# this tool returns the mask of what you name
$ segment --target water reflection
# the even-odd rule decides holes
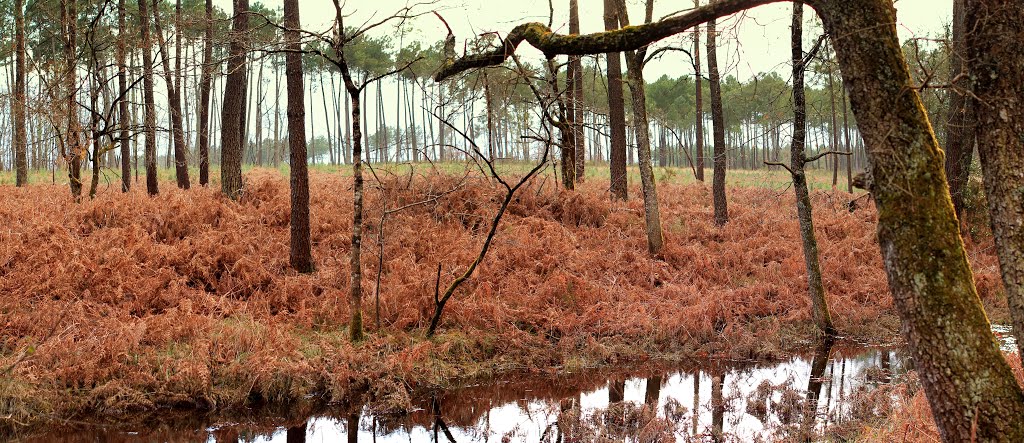
[[[286,443],[306,443],[307,423],[303,422],[301,426],[293,427],[289,427],[286,432]]]
[[[905,371],[907,364],[897,351],[832,346],[831,342],[820,343],[810,357],[798,357],[775,365],[756,365],[711,361],[683,370],[641,373],[636,376],[590,376],[537,380],[511,380],[438,393],[422,401],[411,413],[401,416],[376,416],[367,407],[339,412],[328,412],[304,422],[278,420],[279,426],[224,423],[174,431],[128,433],[108,431],[62,431],[33,441],[164,441],[253,442],[459,442],[575,442],[601,440],[620,441],[692,441],[811,440],[827,427],[848,419],[854,409],[850,397],[867,393]]]

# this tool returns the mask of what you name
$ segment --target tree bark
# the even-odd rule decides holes
[[[950,81],[954,87],[949,90],[949,108],[946,121],[945,171],[955,212],[962,225],[964,216],[964,192],[968,182],[970,166],[973,160],[974,144],[975,108],[972,99],[968,96],[971,82],[967,74],[967,56],[964,45],[965,37],[965,3],[972,0],[953,0],[953,17],[949,65],[950,71]]]
[[[607,62],[607,72],[610,136],[610,189],[613,198],[626,200],[628,196],[627,186],[625,117],[621,67],[621,57],[619,52],[606,52]],[[614,30],[619,28],[618,8],[616,0],[604,0],[604,22],[606,30]]]
[[[148,195],[155,195],[159,192],[158,187],[158,175],[156,163],[156,116],[153,77],[153,62],[151,52],[152,43],[149,27],[149,17],[147,0],[138,0],[139,14],[139,26],[141,31],[143,62],[143,83],[145,110],[144,125],[145,137],[144,160],[146,172],[147,191]]]
[[[645,93],[645,81],[643,77],[643,66],[646,55],[646,47],[635,51],[626,51],[625,56],[628,72],[628,82],[632,103],[634,130],[637,139],[638,163],[640,172],[645,215],[645,227],[647,239],[648,251],[652,254],[659,254],[664,243],[660,217],[660,212],[653,169],[650,136]],[[621,25],[625,27],[629,25],[625,2],[619,0],[619,16]],[[653,12],[653,0],[647,0],[645,23],[651,23]]]
[[[126,57],[127,49],[127,40],[126,9],[125,0],[118,0],[118,37],[115,55],[118,68],[118,117],[117,121],[119,129],[118,143],[120,152],[122,191],[129,192],[131,187],[131,150],[129,144],[130,137],[129,126],[129,112]]]
[[[838,117],[836,107],[835,86],[831,51],[828,51],[827,63],[828,75],[828,83],[831,112],[831,123],[830,128],[832,137],[829,150],[839,151],[839,142]],[[839,161],[839,156],[832,156],[833,175],[832,176],[832,189],[835,190],[838,185]]]
[[[327,97],[323,75],[324,68],[318,70],[319,82],[322,99],[322,105],[324,112],[325,129],[327,134],[328,150],[328,158],[330,165],[335,163],[334,153],[335,151],[335,140],[330,127],[330,115],[327,103]]]
[[[843,122],[845,151],[847,154],[845,157],[846,170],[847,174],[847,193],[853,193],[853,176],[852,171],[853,153],[851,149],[850,136],[850,129],[848,120],[847,91],[844,83],[841,98],[841,102],[843,110]]]
[[[693,39],[694,39],[693,47],[695,88],[695,132],[696,178],[699,182],[704,182],[705,157],[704,152],[704,132],[703,125],[704,121],[703,108],[703,96],[702,85],[703,79],[701,73],[700,42],[700,27],[698,24],[694,29]],[[700,7],[700,0],[694,0],[694,7]]]
[[[728,223],[728,210],[725,186],[727,162],[727,157],[725,143],[725,124],[724,120],[720,78],[717,60],[716,29],[716,21],[713,19],[707,22],[707,57],[713,133],[713,152],[714,156],[713,189],[714,222],[718,227]]]
[[[25,60],[26,56],[25,41],[24,6],[24,0],[14,0],[15,39],[15,76],[12,111],[13,123],[13,148],[15,160],[16,178],[16,186],[20,187],[28,184],[27,142],[26,125],[26,101]]]
[[[176,181],[179,188],[190,189],[190,181],[188,172],[187,153],[183,131],[181,106],[180,79],[176,69],[172,72],[169,59],[168,49],[164,43],[164,35],[161,23],[159,7],[159,0],[152,0],[153,14],[153,20],[157,41],[160,48],[161,59],[164,72],[164,76],[168,94],[167,99],[170,110],[171,130],[171,138],[173,142],[173,152]],[[176,64],[180,62],[180,55],[176,54]]]
[[[1005,0],[969,0],[967,4],[966,29],[972,30],[964,37],[969,63],[970,78],[974,81],[974,107],[977,119],[976,136],[991,224],[1018,347],[1024,350],[1024,244],[1024,118],[1020,108],[1024,103],[1024,48],[1019,36],[1024,35],[1024,11],[1017,2]]]
[[[803,3],[795,0],[793,7],[792,28],[791,32],[792,46],[793,107],[794,113],[790,171],[793,180],[802,245],[807,273],[809,295],[812,303],[812,318],[819,331],[828,336],[834,335],[835,331],[829,311],[820,268],[818,247],[814,231],[811,203],[805,169],[805,161],[806,107],[804,85],[805,66],[802,45]]]
[[[78,90],[77,83],[77,6],[75,1],[61,0],[62,24],[64,28],[66,73],[64,78],[67,91],[66,104],[66,109],[68,121],[66,137],[66,149],[69,185],[73,197],[76,201],[80,198],[82,186],[81,177],[81,160],[86,149],[82,144],[80,138],[81,125],[79,119],[77,97]]]
[[[286,69],[287,109],[290,170],[290,202],[291,206],[290,223],[290,263],[293,268],[302,273],[313,272],[313,263],[311,251],[309,208],[309,185],[306,150],[306,138],[302,56],[299,30],[301,26],[298,0],[284,0],[284,35],[288,51],[285,55]]]
[[[245,131],[244,117],[246,102],[247,76],[246,65],[248,36],[248,0],[234,0],[233,9],[233,28],[230,36],[227,80],[224,89],[221,130],[221,178],[222,192],[230,198],[237,199],[240,195],[243,187],[241,165],[244,152],[244,144],[243,135]]]
[[[210,103],[213,55],[213,15],[212,0],[205,0],[205,15],[206,23],[204,29],[204,50],[199,89],[197,137],[197,142],[199,153],[199,179],[201,187],[209,184],[210,116]]]
[[[273,126],[273,140],[271,156],[272,167],[277,168],[280,162],[280,153],[281,155],[280,143],[280,71],[277,66],[273,64],[274,71],[275,95],[274,111],[273,116],[274,121]]]
[[[568,112],[571,116],[571,125],[574,133],[575,181],[581,183],[585,181],[585,161],[586,143],[584,131],[584,115],[583,68],[580,56],[570,56],[567,71],[567,77],[570,109]],[[569,0],[569,34],[580,34],[578,0]]]
[[[552,89],[551,93],[556,97],[555,101],[557,109],[557,121],[549,121],[558,130],[559,136],[560,157],[559,163],[563,188],[567,190],[574,190],[575,184],[575,154],[574,150],[576,146],[574,123],[575,112],[572,107],[573,99],[571,95],[572,87],[571,78],[567,78],[565,91],[568,99],[562,100],[563,95],[559,89],[558,70],[553,60],[548,60],[548,80]],[[468,138],[473,139],[471,131]]]
[[[362,171],[362,145],[363,141],[360,94],[365,88],[367,84],[357,85],[352,77],[345,52],[345,47],[341,44],[336,44],[334,49],[339,58],[333,61],[340,71],[351,103],[353,188],[353,218],[350,257],[350,282],[349,305],[350,312],[349,335],[350,340],[354,342],[362,340],[363,334],[361,308],[362,296],[361,275],[361,249],[363,214],[364,182]],[[338,17],[336,21],[336,26],[340,26],[341,18],[340,6],[335,2]]]
[[[106,106],[100,102],[106,86],[106,79],[105,70],[101,66],[101,57],[96,45],[95,36],[90,34],[88,44],[92,64],[88,72],[92,77],[92,82],[89,89],[91,122],[90,131],[93,147],[91,160],[92,174],[89,191],[90,199],[94,198],[98,189],[100,162],[103,154],[102,143],[102,134],[100,126],[102,111]]]

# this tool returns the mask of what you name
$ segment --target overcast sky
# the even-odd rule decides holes
[[[436,42],[446,35],[446,28],[431,12],[435,10],[447,19],[458,39],[457,48],[461,50],[464,41],[486,32],[505,34],[516,25],[528,21],[548,22],[549,4],[547,0],[438,0],[416,6],[413,11],[423,14],[401,32],[392,27],[383,27],[376,33],[390,35],[396,47],[402,42],[418,40],[428,43]],[[745,81],[760,73],[776,71],[785,79],[789,78],[789,31],[792,7],[790,3],[779,3],[759,7],[718,22],[718,29],[725,34],[719,41],[719,64],[723,75],[734,75]],[[902,40],[913,37],[941,37],[952,15],[952,0],[899,0],[895,3],[898,13],[897,29]],[[407,0],[348,0],[344,7],[347,27],[377,21],[392,15],[406,5]],[[300,0],[300,11],[303,27],[312,31],[328,30],[335,14],[332,0]],[[646,65],[645,78],[651,82],[664,74],[674,77],[693,74],[688,56],[670,51],[667,56]],[[316,84],[308,84],[311,102],[307,104],[307,130],[311,137],[324,134],[327,129],[319,108],[321,100],[332,102],[344,99],[330,95],[324,97]],[[579,0],[582,33],[603,31],[603,0]],[[655,19],[692,7],[692,0],[655,0]],[[568,0],[553,0],[555,4],[553,28],[557,32],[568,33]],[[643,19],[643,0],[627,0],[633,24]],[[655,45],[691,45],[688,36],[674,36]],[[540,52],[523,45],[518,53],[526,59],[540,60]],[[805,25],[805,41],[808,46],[821,32],[820,28]],[[392,87],[386,85],[383,89],[384,103],[393,103],[398,99]],[[232,0],[214,0],[214,4],[230,14]],[[263,0],[270,9],[282,7],[282,0]],[[375,102],[364,103],[366,115],[375,115]],[[811,8],[805,8],[805,19],[809,21],[815,16]],[[388,105],[383,112],[390,114],[394,106]]]
[[[727,33],[719,56],[721,69],[744,80],[757,73],[779,69],[789,58],[789,42],[788,31],[792,6],[788,2],[758,7],[720,23],[718,28]],[[549,4],[547,0],[441,0],[418,6],[414,10],[420,12],[438,10],[452,27],[462,47],[462,41],[484,32],[506,33],[514,26],[525,21],[548,22]],[[951,18],[952,0],[896,0],[898,27],[901,39],[941,35]],[[375,21],[392,14],[407,4],[406,0],[347,0],[344,9],[349,16],[347,25],[351,26],[367,21]],[[325,30],[334,14],[333,0],[300,0],[300,15],[305,28]],[[409,32],[401,38],[436,41],[447,33],[440,21],[430,13],[412,21]],[[579,0],[582,33],[603,31],[603,0]],[[689,72],[688,64],[681,59],[685,55],[677,55],[649,64],[645,72],[647,78],[652,80],[666,73],[674,76]],[[656,0],[654,19],[692,7],[692,0]],[[563,33],[568,33],[568,0],[554,0],[554,30]],[[643,0],[628,0],[630,17],[635,25],[643,19]],[[216,0],[215,4],[227,11],[231,10],[231,0]],[[393,27],[382,31],[391,35],[398,45],[400,34]],[[271,8],[281,7],[281,0],[265,0],[264,4]],[[683,37],[676,36],[667,40],[662,44],[679,43]],[[523,55],[540,55],[534,50],[524,50]],[[821,31],[812,29],[808,31],[809,39]],[[807,7],[805,17],[813,17],[813,12]]]

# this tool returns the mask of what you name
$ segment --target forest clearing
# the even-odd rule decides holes
[[[0,0],[0,362],[0,440],[28,442],[565,442],[1024,442],[1024,52],[1024,7],[1011,0],[592,0],[501,2],[482,0],[331,0]]]

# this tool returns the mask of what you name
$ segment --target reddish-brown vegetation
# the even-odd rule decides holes
[[[357,389],[400,406],[408,401],[406,390],[504,371],[571,371],[585,366],[699,356],[773,356],[801,347],[813,333],[791,193],[760,189],[733,189],[731,221],[721,229],[713,225],[710,189],[701,185],[662,185],[661,200],[667,245],[658,258],[646,254],[641,200],[610,204],[600,182],[581,183],[578,194],[560,193],[538,181],[516,195],[486,260],[448,305],[440,336],[430,341],[421,336],[431,313],[437,265],[442,264],[442,285],[474,259],[502,191],[480,177],[435,203],[405,210],[388,218],[381,290],[381,331],[369,330],[369,338],[355,347],[346,341],[350,193],[350,179],[324,175],[311,177],[311,227],[316,274],[296,274],[288,265],[288,187],[283,176],[259,172],[250,174],[244,196],[235,203],[211,189],[174,190],[149,198],[143,191],[101,193],[95,200],[73,204],[64,187],[5,188],[0,204],[0,367],[11,374],[0,388],[1,414],[124,414],[160,406],[233,407],[255,400],[286,401],[319,391],[336,400]],[[836,326],[844,334],[869,339],[892,339],[897,326],[875,240],[875,214],[870,208],[848,213],[844,194],[813,196],[825,281]],[[421,200],[431,191],[450,190],[460,177],[434,174],[407,182],[405,178],[386,179],[390,208]],[[971,246],[981,294],[991,302],[1000,288],[993,253]],[[366,238],[375,238],[382,203],[380,190],[368,190]],[[376,247],[366,247],[364,286],[369,297],[377,270]]]

